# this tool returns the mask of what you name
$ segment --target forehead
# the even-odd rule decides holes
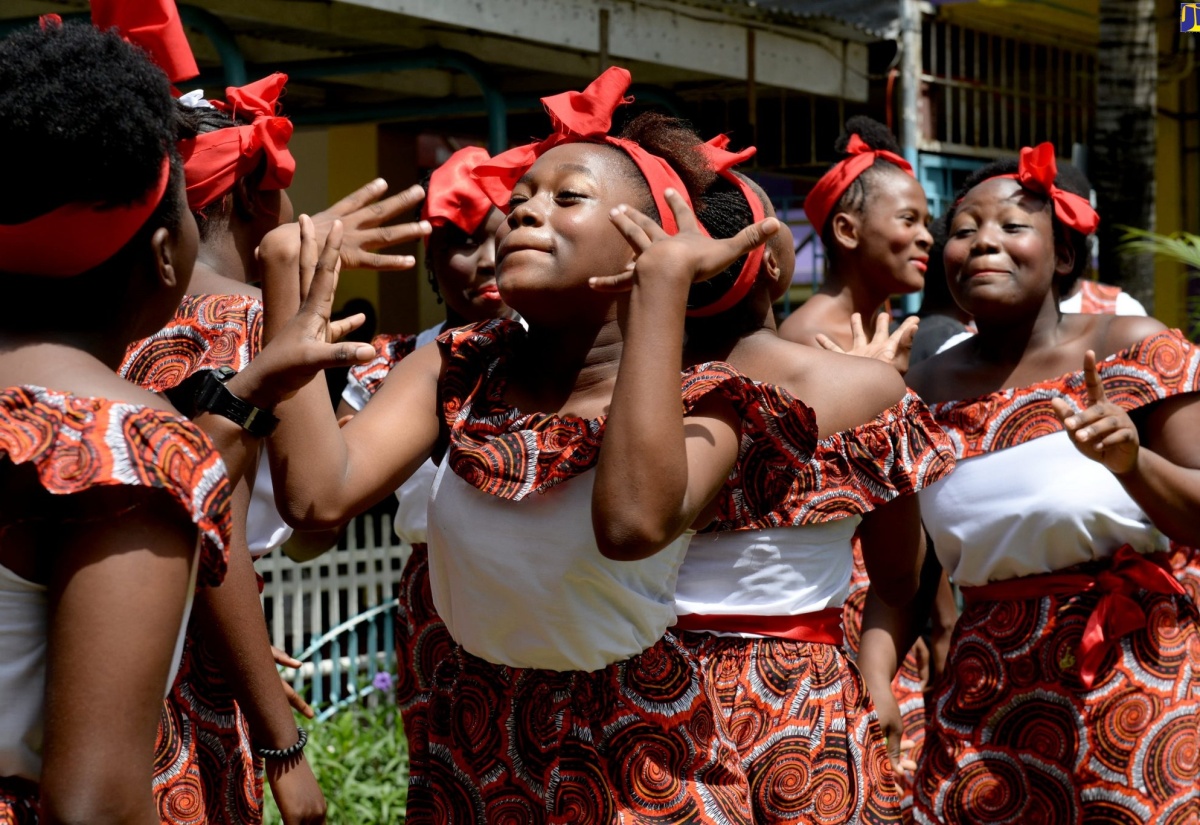
[[[528,171],[525,178],[539,180],[555,176],[578,175],[591,179],[603,188],[608,188],[631,185],[632,178],[638,171],[632,160],[620,149],[604,144],[580,142],[559,145],[542,154]]]
[[[923,207],[927,204],[926,194],[917,179],[891,164],[875,166],[871,182],[870,193],[872,198],[878,201],[904,202],[910,205],[914,202]]]
[[[995,177],[984,181],[970,189],[962,199],[955,210],[956,216],[968,210],[976,211],[1001,209],[1007,206],[1018,206],[1029,212],[1040,212],[1048,210],[1048,202],[1043,198],[1023,188],[1014,178],[1004,177]]]

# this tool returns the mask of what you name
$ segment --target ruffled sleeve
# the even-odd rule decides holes
[[[909,390],[904,398],[866,423],[821,439],[813,410],[779,386],[756,382],[725,364],[707,364],[697,368],[696,387],[716,389],[731,401],[739,416],[742,430],[739,456],[728,481],[719,495],[717,521],[710,529],[731,530],[818,524],[864,514],[900,496],[911,494],[947,475],[954,467],[953,447],[920,398]]]
[[[44,489],[53,495],[70,495],[95,487],[124,485],[165,490],[189,516],[199,533],[200,559],[197,583],[216,587],[225,576],[230,530],[230,487],[224,464],[208,437],[187,419],[144,406],[69,395],[34,387],[19,387],[0,391],[0,455],[15,464],[33,464]]]
[[[1090,406],[1082,370],[1025,387],[1004,389],[979,397],[933,404],[931,408],[937,422],[950,434],[958,459],[966,459],[1015,446],[1063,430],[1063,426],[1052,406],[1053,398],[1063,399],[1077,412]],[[1097,364],[1097,369],[1109,400],[1128,412],[1162,400],[1200,391],[1200,348],[1186,339],[1179,330],[1166,330],[1143,339],[1127,349],[1112,355]]]
[[[185,297],[171,322],[156,334],[129,345],[118,372],[120,376],[153,392],[162,393],[174,388],[199,371],[227,366],[240,371],[261,351],[263,324],[262,302],[256,297],[240,295],[190,295]]]
[[[371,343],[375,350],[377,356],[368,363],[352,366],[347,375],[347,384],[343,392],[343,398],[357,410],[361,410],[382,385],[390,371],[405,357],[414,351],[417,339],[416,335],[390,334],[382,334],[374,337]]]

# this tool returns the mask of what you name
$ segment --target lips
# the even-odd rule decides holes
[[[472,299],[480,299],[486,302],[501,302],[501,296],[497,284],[493,281],[482,285],[472,290],[469,297]]]
[[[921,273],[925,273],[927,270],[928,258],[915,258],[910,261]]]
[[[524,238],[511,233],[499,243],[497,250],[497,257],[501,259],[518,252],[531,252],[550,253],[551,249],[548,244],[540,243],[533,239]]]

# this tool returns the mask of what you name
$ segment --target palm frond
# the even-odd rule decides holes
[[[1200,269],[1200,235],[1184,232],[1176,232],[1169,235],[1165,235],[1127,226],[1118,226],[1122,233],[1119,249],[1136,254],[1149,253],[1182,263],[1190,267]]]

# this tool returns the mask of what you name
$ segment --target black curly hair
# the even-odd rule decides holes
[[[824,226],[818,229],[828,260],[832,261],[837,256],[837,246],[833,237],[832,218],[839,213],[846,212],[860,216],[864,214],[871,199],[873,186],[880,176],[894,174],[901,170],[889,161],[877,158],[874,163],[861,174],[849,185],[829,212]],[[856,135],[873,150],[888,150],[899,155],[902,151],[891,131],[884,125],[868,116],[853,116],[846,122],[845,129],[834,144],[835,151],[844,155],[852,135]]]
[[[0,41],[0,142],[10,160],[4,172],[6,198],[0,202],[0,224],[19,224],[69,203],[90,203],[119,208],[139,200],[158,181],[164,157],[170,158],[171,179],[160,205],[131,241],[111,258],[90,271],[67,279],[7,273],[0,325],[13,330],[38,329],[47,322],[36,307],[53,307],[53,323],[59,328],[90,330],[108,325],[133,271],[149,256],[149,238],[159,227],[177,228],[186,207],[179,195],[183,169],[175,150],[175,107],[166,76],[140,51],[112,32],[100,32],[89,24],[69,22],[19,30]]]
[[[633,141],[652,154],[664,159],[679,176],[695,209],[700,210],[703,206],[703,196],[718,177],[695,149],[702,141],[689,122],[657,112],[643,112],[629,121],[620,134],[620,138]],[[644,214],[661,224],[661,219],[648,184],[628,155],[621,152],[628,160],[628,166],[643,190]]]
[[[1074,253],[1074,264],[1071,272],[1059,279],[1060,294],[1066,295],[1089,266],[1088,236],[1061,223],[1055,213],[1052,218],[1055,240],[1068,244]],[[1019,161],[1013,157],[992,162],[971,173],[955,195],[954,204],[946,215],[947,229],[953,220],[959,202],[972,189],[990,178],[1018,173]],[[1058,165],[1055,186],[1089,200],[1092,188],[1089,179],[1076,167],[1068,162]]]
[[[256,191],[267,171],[267,160],[265,154],[251,173],[243,178],[246,188],[235,186],[227,196],[220,198],[194,213],[196,218],[201,240],[206,240],[217,230],[228,223],[230,205],[241,220],[250,221],[255,217],[255,206],[247,197],[246,190]],[[253,119],[239,113],[234,117],[227,113],[211,107],[191,107],[177,101],[177,140],[183,140],[234,126],[250,125]]]

